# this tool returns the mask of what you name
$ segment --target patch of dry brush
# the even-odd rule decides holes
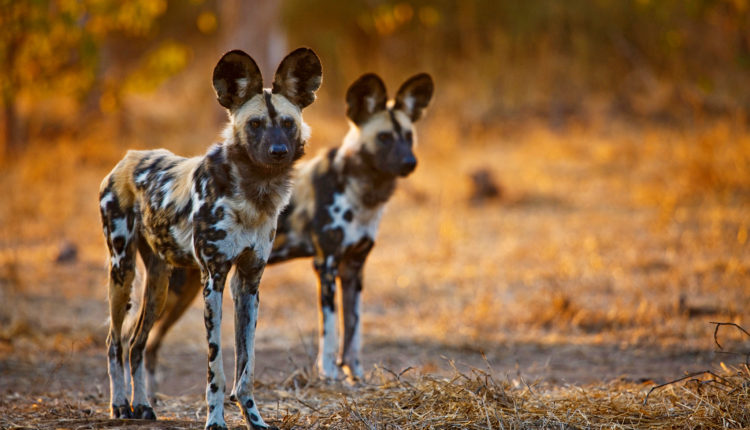
[[[750,421],[750,354],[726,351],[719,342],[719,332],[722,327],[736,328],[739,333],[750,337],[745,329],[733,323],[715,323],[714,340],[719,351],[734,355],[745,355],[746,361],[738,366],[728,366],[722,363],[720,370],[693,373],[671,382],[657,385],[651,380],[639,383],[622,380],[582,387],[530,384],[522,380],[498,380],[488,365],[487,371],[475,368],[463,373],[455,367],[452,378],[410,372],[409,368],[399,373],[380,367],[371,375],[370,382],[353,391],[343,394],[308,378],[310,372],[298,371],[286,381],[282,398],[288,400],[282,428],[408,429],[457,428],[466,429],[587,428],[654,429],[659,428],[747,428]]]
[[[309,392],[305,400],[297,399],[307,410],[289,414],[283,419],[282,428],[412,429],[453,428],[476,429],[555,428],[738,428],[750,425],[750,412],[747,407],[750,393],[748,368],[744,366],[740,369],[727,369],[724,375],[708,372],[690,379],[685,383],[672,385],[653,392],[645,403],[648,385],[620,381],[601,386],[554,388],[498,381],[485,371],[474,369],[468,374],[457,372],[450,378],[422,375],[408,378],[388,371],[380,371],[381,383],[360,388],[354,395],[342,395],[331,405],[331,393],[316,396]]]

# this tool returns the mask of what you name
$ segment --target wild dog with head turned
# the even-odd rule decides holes
[[[236,50],[223,55],[213,71],[213,84],[220,104],[228,109],[229,121],[221,143],[212,146],[204,156],[191,158],[179,157],[166,150],[130,151],[104,179],[100,189],[100,206],[104,233],[109,251],[109,281],[110,327],[107,341],[112,417],[156,419],[145,385],[143,354],[149,332],[165,306],[170,275],[174,267],[187,267],[199,273],[205,302],[204,315],[208,341],[207,428],[226,428],[223,413],[225,384],[220,337],[223,287],[230,268],[236,266],[230,285],[235,307],[236,346],[235,379],[231,394],[238,405],[249,428],[267,428],[253,399],[254,339],[258,308],[258,285],[272,248],[279,213],[289,200],[294,162],[302,156],[310,132],[301,115],[301,110],[313,102],[322,77],[320,60],[310,49],[301,48],[289,54],[279,65],[271,89],[264,89],[261,74],[254,60],[244,52]],[[123,375],[122,327],[134,277],[136,252],[140,254],[146,268],[146,283],[128,354],[130,375]],[[124,379],[132,377],[132,399],[128,400]]]
[[[397,178],[407,176],[415,169],[417,161],[413,151],[416,141],[413,124],[421,117],[432,96],[434,86],[430,75],[419,74],[407,80],[400,88],[394,100],[388,103],[384,82],[376,74],[365,74],[352,84],[346,94],[347,112],[351,127],[342,145],[301,165],[296,172],[291,201],[281,214],[269,264],[301,257],[312,257],[318,278],[319,342],[317,365],[320,375],[326,378],[338,378],[341,371],[352,380],[363,377],[363,368],[360,359],[361,341],[360,298],[363,285],[362,273],[365,261],[374,244],[383,209],[395,189]],[[183,270],[172,275],[168,305],[148,343],[146,364],[151,376],[155,369],[158,349],[164,335],[184,311],[199,290],[198,273],[194,270]],[[339,345],[337,340],[335,298],[337,278],[342,288],[343,320]]]

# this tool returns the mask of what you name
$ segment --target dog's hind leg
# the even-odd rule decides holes
[[[172,268],[151,250],[143,240],[139,244],[139,251],[146,267],[147,273],[146,284],[143,290],[143,297],[130,348],[130,365],[133,383],[133,390],[132,405],[134,418],[147,419],[157,419],[148,398],[145,377],[144,351],[150,330],[162,311],[166,302],[169,275]]]
[[[200,271],[196,269],[174,268],[169,278],[169,291],[164,309],[161,316],[154,326],[148,338],[145,351],[146,383],[149,400],[152,406],[156,405],[157,377],[158,354],[163,338],[175,323],[188,308],[201,289],[202,285],[200,277]]]
[[[116,418],[132,418],[132,413],[125,389],[123,362],[122,326],[126,313],[135,272],[136,236],[136,216],[131,207],[127,207],[121,203],[121,197],[117,194],[110,179],[102,188],[100,194],[100,206],[103,229],[109,252],[109,271],[108,294],[110,313],[110,325],[107,339],[108,361],[108,369],[110,384],[111,404],[111,417]]]

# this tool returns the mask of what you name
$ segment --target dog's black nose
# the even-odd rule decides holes
[[[285,157],[288,153],[289,151],[286,145],[282,144],[272,144],[269,150],[269,153],[272,158],[277,159],[281,159]]]
[[[416,158],[414,156],[410,156],[402,160],[400,168],[400,174],[403,176],[407,175],[412,172],[416,168],[417,162]]]

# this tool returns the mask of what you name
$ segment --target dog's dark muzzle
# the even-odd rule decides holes
[[[269,151],[269,155],[272,160],[277,161],[283,161],[287,156],[289,152],[288,145],[279,143],[275,143],[270,146]]]
[[[290,152],[293,150],[291,143],[284,134],[278,127],[274,127],[269,130],[267,137],[269,139],[267,148],[267,157],[270,162],[278,164],[291,161],[291,156]]]
[[[399,171],[399,175],[403,177],[408,175],[414,171],[416,167],[417,163],[416,159],[413,155],[409,155],[402,160],[400,164]]]

